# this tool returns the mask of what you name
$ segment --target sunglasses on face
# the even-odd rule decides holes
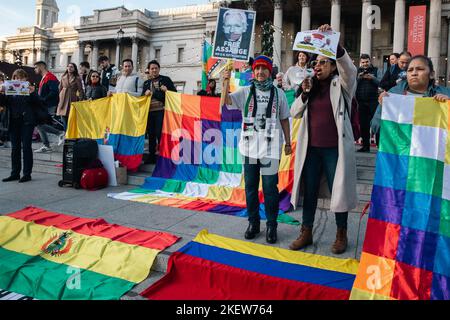
[[[99,76],[91,76],[91,78],[99,78]]]
[[[311,62],[311,66],[314,68],[318,65],[323,66],[331,60],[328,59],[324,59],[319,61],[317,60],[315,60]]]

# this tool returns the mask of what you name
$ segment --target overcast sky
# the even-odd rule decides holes
[[[92,15],[94,9],[110,8],[124,5],[129,9],[144,9],[152,10],[166,8],[178,7],[187,5],[202,4],[208,3],[210,0],[113,0],[103,1],[81,0],[74,1],[72,0],[57,0],[60,11],[59,20],[61,22],[73,21],[75,17],[79,16]],[[24,0],[16,2],[12,1],[0,0],[0,22],[1,26],[0,31],[0,37],[8,36],[15,34],[18,27],[34,26],[35,18],[35,0]]]

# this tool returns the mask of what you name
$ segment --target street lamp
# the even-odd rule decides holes
[[[118,61],[117,65],[118,69],[120,66],[121,58],[120,53],[121,55],[121,44],[122,38],[123,38],[125,33],[122,28],[122,26],[120,26],[120,28],[117,33],[117,47],[118,51],[117,53],[118,57]]]

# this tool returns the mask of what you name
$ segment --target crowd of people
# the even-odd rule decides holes
[[[337,226],[336,239],[330,250],[335,254],[343,254],[347,249],[348,212],[357,207],[355,142],[361,137],[362,147],[356,152],[370,152],[372,134],[379,138],[381,111],[383,99],[391,93],[434,98],[439,101],[449,100],[450,90],[436,84],[433,63],[427,56],[413,56],[407,52],[390,55],[390,66],[381,78],[377,68],[372,65],[370,55],[364,54],[360,55],[359,69],[355,66],[347,51],[339,45],[336,60],[299,51],[296,64],[288,69],[285,74],[279,73],[274,77],[274,68],[271,58],[259,55],[246,66],[253,71],[252,84],[229,94],[230,71],[226,70],[221,75],[222,89],[227,106],[241,110],[243,119],[239,148],[243,158],[246,199],[249,217],[249,224],[243,237],[253,240],[260,232],[260,202],[258,194],[259,182],[261,177],[265,202],[265,211],[267,219],[266,238],[268,243],[277,243],[277,219],[279,208],[278,171],[282,152],[288,155],[292,154],[290,125],[289,118],[295,118],[301,121],[295,153],[294,180],[291,202],[293,208],[303,206],[303,218],[299,236],[290,245],[291,250],[300,250],[313,244],[313,229],[318,199],[324,197],[331,198],[330,210],[334,212]],[[42,61],[35,63],[35,72],[43,78],[37,88],[30,86],[30,96],[7,96],[0,89],[0,103],[8,112],[3,112],[2,121],[9,128],[7,132],[12,145],[12,172],[3,182],[18,181],[22,183],[31,180],[33,162],[32,141],[33,130],[37,126],[43,145],[35,152],[52,152],[48,134],[58,135],[58,145],[63,144],[71,103],[84,100],[95,100],[111,96],[117,93],[127,93],[133,96],[151,96],[151,106],[147,123],[149,150],[145,158],[145,163],[156,163],[164,118],[166,91],[177,91],[171,78],[160,74],[160,64],[154,60],[148,63],[146,71],[147,80],[143,81],[134,70],[134,61],[126,58],[122,63],[122,70],[111,64],[105,55],[98,59],[99,70],[92,69],[86,61],[79,65],[70,62],[60,81],[48,69],[46,63]],[[207,88],[197,94],[218,97],[216,79],[209,79]],[[296,99],[289,111],[285,90],[294,90]],[[13,80],[27,81],[28,75],[20,68],[13,74]],[[323,25],[318,29],[323,32],[331,31],[330,25]],[[1,131],[0,143],[6,143],[6,133]],[[352,116],[356,103],[359,117]],[[360,126],[360,133],[355,130],[355,120]],[[21,155],[23,151],[23,171],[21,177],[22,166]]]
[[[36,62],[34,66],[34,72],[42,78],[38,86],[30,85],[30,96],[6,96],[3,84],[5,80],[4,76],[0,74],[0,94],[1,118],[0,147],[11,141],[11,154],[12,168],[11,175],[2,182],[18,181],[22,183],[31,181],[33,162],[32,140],[35,127],[43,144],[35,153],[49,153],[53,151],[49,137],[49,133],[58,137],[58,147],[64,143],[70,111],[70,107],[72,103],[85,100],[95,100],[110,97],[116,93],[127,93],[133,96],[152,96],[148,124],[149,151],[145,158],[146,163],[156,163],[164,115],[165,91],[177,91],[171,79],[160,74],[160,64],[155,60],[150,62],[145,73],[148,79],[144,81],[134,70],[134,62],[129,59],[123,60],[121,71],[109,62],[109,57],[101,56],[98,61],[100,70],[92,69],[88,62],[82,62],[79,66],[70,62],[60,80],[48,70],[47,64],[43,61]],[[22,69],[17,69],[12,76],[11,80],[28,81],[29,75]],[[22,169],[22,152],[23,154],[23,172]]]

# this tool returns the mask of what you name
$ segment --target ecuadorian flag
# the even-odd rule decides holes
[[[150,106],[151,97],[134,97],[124,93],[115,94],[111,97],[92,101],[84,101],[71,104],[71,109],[66,137],[68,139],[76,139],[85,138],[97,140],[99,144],[105,144],[113,146],[116,160],[118,160],[132,172],[137,171],[142,162],[142,156],[143,156],[148,115]]]
[[[202,231],[195,239],[170,257],[167,275],[141,294],[145,297],[152,300],[348,300],[358,267],[358,261],[350,259],[340,259],[293,251],[236,240],[210,234],[206,231]]]
[[[176,242],[179,238],[168,233],[143,231],[110,224],[103,220],[80,218],[46,211],[38,208],[28,207],[23,210],[4,216],[0,216],[0,288],[42,300],[104,300],[117,299],[148,277],[152,265],[158,253]]]

